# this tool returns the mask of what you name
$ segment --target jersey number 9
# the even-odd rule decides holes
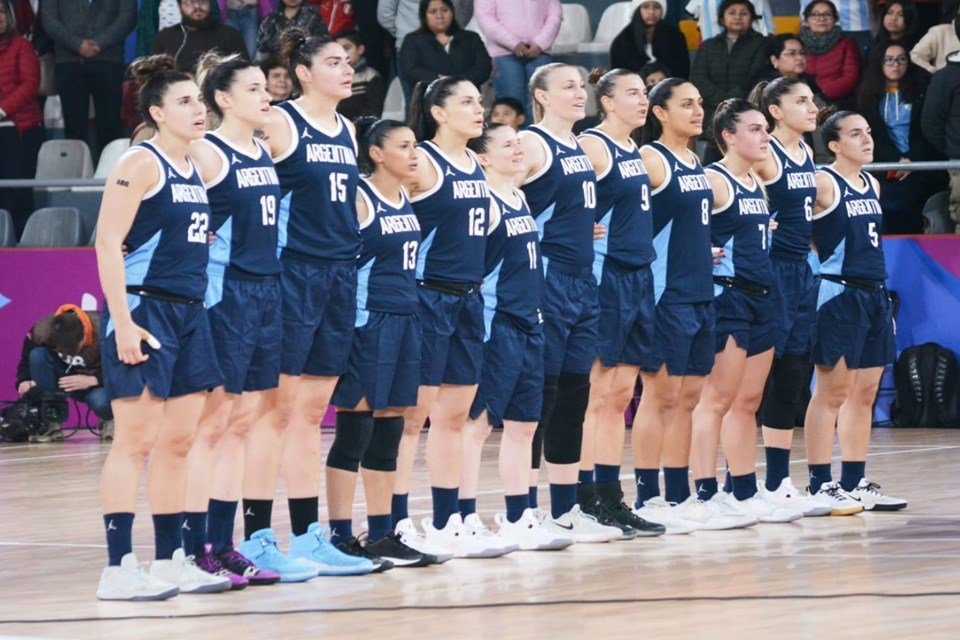
[[[205,212],[193,212],[191,215],[191,223],[188,229],[188,242],[206,244],[208,239],[207,234],[209,226],[209,215]]]

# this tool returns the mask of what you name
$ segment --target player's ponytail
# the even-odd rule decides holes
[[[136,59],[130,64],[129,73],[140,87],[137,103],[137,109],[143,121],[153,129],[157,129],[158,125],[149,111],[151,107],[161,107],[168,87],[172,84],[183,81],[194,81],[188,73],[176,70],[173,58],[168,55],[152,55]]]
[[[406,128],[406,124],[395,120],[387,119],[379,119],[369,116],[360,118],[354,122],[358,144],[358,151],[357,163],[362,175],[372,175],[376,167],[370,156],[371,147],[382,148],[389,134],[397,129]]]
[[[308,69],[312,67],[312,58],[327,45],[336,42],[333,38],[327,35],[312,35],[304,26],[291,26],[283,31],[280,36],[278,57],[287,67],[289,75],[293,83],[295,93],[302,94],[303,90],[296,72],[297,67],[303,66]]]
[[[442,76],[429,83],[421,81],[415,86],[409,106],[408,125],[413,131],[418,141],[430,140],[436,135],[438,124],[432,111],[433,107],[443,107],[454,91],[456,86],[463,82],[470,82],[465,78],[458,76]]]
[[[223,58],[214,50],[203,55],[197,63],[196,77],[207,108],[215,114],[219,120],[223,118],[222,110],[216,101],[216,92],[228,92],[232,86],[239,71],[257,66],[235,54]]]
[[[620,68],[607,71],[601,68],[595,68],[591,73],[588,79],[588,83],[593,86],[596,100],[599,118],[602,121],[607,115],[601,98],[612,98],[616,87],[616,83],[619,78],[634,75],[639,76],[636,72]]]
[[[671,98],[676,87],[689,83],[690,81],[683,78],[671,77],[663,80],[658,83],[648,92],[649,108],[649,112],[653,117],[648,116],[643,129],[643,140],[648,142],[659,139],[663,134],[663,126],[656,114],[656,106],[665,111],[667,101]]]

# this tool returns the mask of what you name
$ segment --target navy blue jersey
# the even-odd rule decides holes
[[[544,258],[574,269],[591,268],[593,263],[593,224],[597,201],[595,173],[589,160],[576,140],[562,141],[537,126],[531,126],[526,130],[531,135],[535,135],[542,145],[546,156],[546,162],[539,172],[527,180],[522,187],[531,211],[540,231],[540,241]]]
[[[355,205],[359,173],[356,162],[356,146],[350,129],[341,115],[337,114],[338,124],[334,131],[328,132],[312,122],[293,100],[276,105],[288,120],[293,138],[290,148],[275,160],[282,193],[278,221],[278,250],[327,261],[348,261],[357,259],[360,247],[359,233]]]
[[[709,165],[708,169],[725,177],[731,198],[725,204],[714,208],[710,226],[713,246],[723,248],[726,255],[713,270],[714,275],[741,278],[770,287],[773,279],[768,250],[768,231],[770,216],[765,194],[755,178],[752,187],[741,182],[720,162]]]
[[[645,147],[659,155],[666,171],[664,182],[652,192],[654,248],[656,257],[651,266],[654,277],[654,289],[657,302],[683,303],[706,302],[713,299],[712,263],[710,220],[713,203],[712,189],[697,158],[689,152],[692,163],[680,159],[661,143],[655,142]]]
[[[800,262],[806,261],[809,254],[812,229],[812,212],[816,197],[815,171],[816,167],[811,150],[803,142],[804,160],[799,164],[791,157],[776,138],[771,137],[771,147],[773,156],[779,168],[778,176],[772,180],[765,183],[771,214],[778,223],[778,227],[772,234],[770,253],[771,257],[778,260]]]
[[[459,167],[432,142],[426,141],[418,145],[427,161],[432,163],[438,176],[438,182],[431,190],[410,198],[424,237],[420,248],[416,273],[417,279],[425,279],[480,283],[483,277],[485,243],[489,220],[489,192],[483,170],[470,151],[471,166],[465,169]]]
[[[269,153],[260,142],[255,142],[259,153],[255,156],[251,156],[214,132],[208,132],[204,138],[221,157],[222,171],[206,187],[212,213],[211,228],[217,236],[210,248],[210,267],[226,267],[259,276],[280,274],[281,266],[277,256],[277,209],[280,199],[279,180]]]
[[[879,189],[874,179],[864,172],[860,172],[860,184],[852,184],[831,167],[825,167],[822,171],[830,177],[834,184],[834,201],[827,209],[813,216],[813,241],[819,255],[820,273],[832,275],[875,280],[885,280],[887,276],[880,233],[882,228],[882,212],[879,200]]]
[[[583,134],[595,136],[605,144],[610,162],[605,173],[597,177],[597,197],[596,220],[608,230],[604,237],[594,243],[597,262],[608,259],[628,268],[636,269],[650,264],[655,257],[652,241],[653,220],[651,215],[650,182],[637,147],[631,141],[630,148],[623,148],[600,129],[589,129]]]
[[[206,191],[198,172],[191,162],[189,172],[185,175],[170,160],[160,148],[148,141],[136,145],[133,149],[145,149],[156,161],[160,177],[157,185],[144,195],[132,225],[124,241],[128,252],[124,260],[126,286],[142,286],[197,300],[203,300],[207,283],[206,270],[209,255],[208,242],[211,214]]]
[[[490,324],[495,314],[505,314],[520,327],[528,331],[539,331],[543,321],[541,309],[544,292],[544,279],[538,241],[539,231],[521,192],[515,189],[510,200],[491,190],[491,228],[487,241],[483,290],[488,338]]]
[[[411,314],[416,310],[418,301],[415,277],[415,272],[421,237],[420,225],[409,202],[404,195],[399,202],[385,197],[366,178],[360,178],[359,195],[366,203],[368,216],[361,226],[362,249],[359,260],[357,295],[357,327],[366,324],[369,310],[397,314]]]

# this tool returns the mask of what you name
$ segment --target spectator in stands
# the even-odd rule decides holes
[[[93,99],[99,143],[103,145],[124,135],[120,120],[120,108],[122,96],[124,40],[134,27],[136,16],[136,5],[128,0],[100,0],[92,3],[87,0],[42,0],[41,17],[45,29],[54,42],[56,83],[62,106],[66,138],[87,140],[90,98]]]
[[[799,37],[806,52],[807,72],[812,75],[826,100],[830,103],[843,107],[850,105],[860,77],[861,59],[859,48],[854,39],[844,34],[839,24],[839,15],[836,5],[830,0],[817,0],[806,6],[803,13],[804,23],[800,30]]]
[[[766,54],[771,66],[757,77],[755,81],[771,81],[779,77],[799,78],[810,87],[818,101],[823,101],[823,96],[813,77],[806,72],[806,53],[802,43],[796,35],[790,34],[781,34],[767,37]]]
[[[931,73],[946,67],[947,55],[960,50],[960,38],[958,34],[960,30],[960,0],[944,0],[943,5],[943,18],[944,24],[934,26],[921,38],[910,52],[910,56],[913,62]]]
[[[211,13],[211,0],[180,0],[181,21],[180,25],[166,28],[157,34],[153,53],[170,55],[174,59],[177,70],[189,72],[193,71],[199,58],[205,53],[215,49],[224,56],[236,54],[248,60],[248,54],[240,33],[234,28],[219,22]]]
[[[491,123],[507,125],[516,131],[520,130],[525,122],[525,109],[523,104],[515,98],[509,97],[498,97],[493,103],[489,119]]]
[[[691,0],[686,5],[685,10],[697,20],[702,42],[721,34],[722,24],[719,18],[722,14],[720,7],[722,0]],[[773,14],[769,0],[748,0],[754,7],[754,21],[751,26],[763,35],[774,33]]]
[[[923,135],[935,149],[951,160],[960,160],[960,51],[947,55],[947,64],[933,75],[924,103],[921,122]],[[960,223],[960,170],[950,170],[950,215],[954,221]]]
[[[646,63],[639,71],[639,74],[644,83],[645,87],[649,90],[659,82],[667,78],[672,76],[671,70],[665,65],[658,61]]]
[[[688,78],[690,73],[689,56],[686,39],[676,26],[664,23],[663,19],[667,13],[667,0],[646,0],[639,5],[634,12],[631,21],[613,40],[610,50],[611,64],[612,68],[621,68],[638,71],[646,64],[653,61],[669,61],[677,77]]]
[[[261,63],[260,67],[266,79],[267,84],[266,88],[271,97],[271,105],[275,105],[291,97],[293,86],[287,67],[278,56],[273,56]]]
[[[0,2],[0,151],[0,179],[29,179],[35,176],[39,148],[45,137],[37,96],[40,79],[39,60],[30,42],[17,34],[17,22],[11,6],[5,2]],[[19,236],[33,208],[33,197],[31,189],[18,189],[0,188],[0,208],[8,210],[13,217],[16,235]]]
[[[842,31],[853,38],[859,49],[863,49],[870,45],[872,36],[869,4],[874,4],[877,0],[835,0],[834,8],[837,15],[836,22]],[[817,0],[800,0],[801,15],[806,18],[810,5]]]
[[[877,31],[870,48],[883,47],[887,44],[895,42],[901,45],[909,53],[919,39],[918,26],[918,15],[916,6],[912,0],[894,0],[890,2],[879,1],[873,6],[877,24]]]
[[[178,0],[139,0],[139,8],[137,16],[136,39],[136,57],[150,55],[153,51],[155,40],[158,32],[169,27],[175,26],[181,23],[182,16]],[[211,4],[210,11],[216,21],[221,22],[220,3],[225,0],[220,0]],[[269,3],[273,0],[262,0]]]
[[[327,29],[316,7],[309,4],[305,4],[303,0],[280,0],[275,10],[265,17],[260,26],[257,47],[260,56],[265,58],[277,54],[279,48],[280,34],[290,26],[302,26],[315,36],[327,34]]]
[[[22,396],[35,386],[48,392],[61,391],[78,401],[87,404],[102,422],[101,438],[113,440],[112,413],[109,397],[102,385],[99,332],[99,313],[86,312],[73,305],[63,305],[56,312],[37,321],[24,338],[16,381],[18,394]],[[63,440],[63,434],[60,425],[54,425],[40,441]]]
[[[272,10],[273,6],[270,0],[220,0],[220,3],[225,5],[226,11],[226,23],[238,31],[242,38],[250,60],[256,58],[257,40],[260,22],[258,13],[261,5],[266,9],[265,14]]]
[[[527,120],[531,117],[530,100],[527,89],[531,77],[536,69],[552,61],[550,50],[559,31],[562,13],[560,0],[477,0],[475,8],[480,28],[486,39],[486,49],[493,61],[494,71],[492,80],[497,97],[512,97],[524,105]]]
[[[754,5],[748,0],[723,0],[719,8],[719,21],[722,28],[720,34],[703,42],[694,59],[690,76],[691,82],[697,86],[703,99],[704,117],[703,137],[709,141],[706,162],[721,158],[713,140],[712,123],[714,111],[721,101],[730,98],[745,98],[753,85],[751,81],[769,66],[765,54],[766,38],[751,27],[757,17]]]
[[[360,33],[355,30],[348,30],[335,35],[336,40],[341,44],[349,57],[349,61],[354,70],[354,74],[352,82],[352,96],[340,102],[337,109],[344,116],[352,120],[365,116],[373,116],[379,118],[382,113],[386,91],[386,84],[378,72],[367,64],[364,58],[365,49]]]
[[[472,81],[478,88],[489,79],[492,67],[491,62],[483,43],[478,34],[460,27],[457,22],[451,0],[421,0],[419,10],[420,28],[406,37],[400,52],[401,82],[408,83],[411,90],[419,82],[430,82],[440,76],[455,75],[464,77]]]
[[[874,162],[908,162],[934,159],[934,152],[923,136],[921,126],[922,104],[930,78],[928,73],[910,61],[907,50],[902,44],[892,42],[882,47],[875,47],[870,53],[857,94],[856,107],[870,126],[874,143]],[[927,198],[947,186],[946,172],[898,171],[873,173],[881,181],[880,197],[883,208],[884,233],[922,233],[923,225],[920,211]]]

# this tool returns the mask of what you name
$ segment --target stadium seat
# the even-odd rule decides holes
[[[59,95],[54,95],[47,98],[44,104],[43,114],[44,124],[45,128],[49,130],[60,130],[64,129],[64,123],[62,111],[62,107]]]
[[[562,20],[558,34],[551,49],[553,54],[562,54],[575,53],[581,43],[589,42],[591,38],[589,15],[586,7],[580,4],[571,4],[563,3],[562,8]]]
[[[120,138],[112,141],[103,148],[95,171],[92,177],[97,178],[105,179],[121,157],[130,147],[130,141],[126,138]],[[72,187],[71,190],[76,191],[102,191],[104,187]]]
[[[801,24],[801,18],[797,15],[781,15],[779,16],[773,16],[773,22],[776,34],[798,34]]]
[[[13,220],[11,214],[6,209],[0,209],[0,247],[10,247],[15,245],[15,232]]]
[[[98,225],[95,224],[91,233],[88,241],[86,246],[95,246],[96,242],[96,237]]]
[[[76,208],[68,207],[50,207],[36,210],[27,221],[19,246],[24,247],[74,247],[84,245],[84,240],[82,233],[83,227],[80,214]]]
[[[941,191],[930,197],[925,204],[922,213],[924,221],[924,233],[929,234],[953,234],[956,230],[956,224],[949,215],[950,191]]]
[[[403,122],[406,120],[406,109],[404,97],[401,84],[398,77],[394,77],[389,86],[385,98],[382,116],[383,119],[391,119]]]
[[[600,19],[593,41],[581,43],[577,48],[578,53],[607,53],[613,40],[625,26],[630,23],[633,7],[631,2],[616,2],[605,9]]]
[[[48,140],[42,144],[39,151],[35,179],[55,179],[88,178],[92,177],[94,169],[89,148],[85,142],[77,140]],[[68,190],[65,188],[38,188],[39,191]]]
[[[698,24],[696,20],[688,19],[684,19],[679,21],[677,26],[685,38],[687,45],[689,51],[694,51],[699,49],[700,37],[700,33]]]
[[[482,31],[478,20],[476,15],[473,15],[469,23],[464,28],[467,30],[472,31],[478,34],[481,40],[486,44],[486,37]]]

